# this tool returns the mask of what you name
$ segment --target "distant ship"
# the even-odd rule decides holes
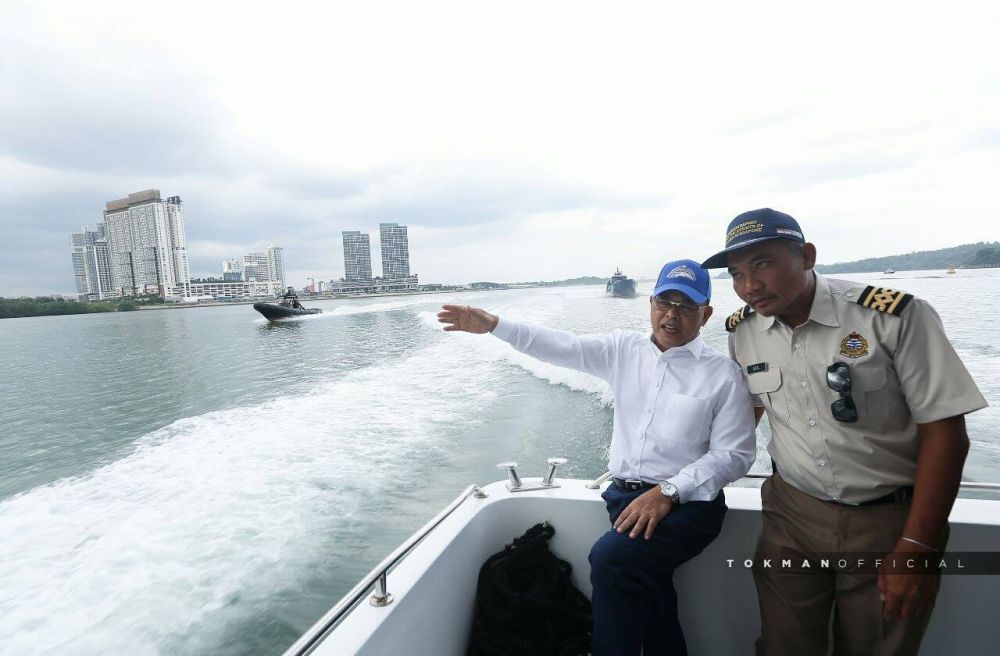
[[[884,274],[895,274],[896,272],[895,270],[891,268],[887,268],[884,272]]]
[[[947,269],[946,272],[948,274],[955,274],[956,270],[954,265],[950,264]]]
[[[618,267],[614,274],[607,283],[606,289],[606,293],[612,296],[618,297],[629,298],[634,297],[636,293],[635,280],[629,278],[622,273]]]

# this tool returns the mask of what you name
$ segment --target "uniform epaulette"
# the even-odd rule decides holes
[[[900,291],[882,287],[877,287],[868,285],[859,293],[855,302],[863,307],[895,316],[900,316],[913,298],[913,295]]]
[[[745,306],[728,317],[725,322],[725,327],[728,332],[734,332],[738,324],[756,312],[749,305],[745,305]]]

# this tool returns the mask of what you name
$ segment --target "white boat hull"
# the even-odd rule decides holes
[[[363,600],[310,653],[325,656],[400,654],[415,656],[459,656],[464,655],[472,621],[478,571],[487,558],[537,522],[548,521],[556,530],[550,545],[555,553],[572,564],[574,583],[589,597],[591,590],[587,557],[592,543],[610,527],[600,491],[585,488],[586,481],[559,479],[560,488],[511,494],[501,482],[484,487],[488,498],[467,498],[388,574],[388,590],[395,600],[385,607],[375,607]],[[699,556],[679,569],[675,577],[682,623],[691,655],[742,656],[753,652],[753,644],[759,632],[759,620],[752,574],[740,561],[751,557],[760,527],[760,498],[758,488],[726,488],[729,510],[721,535]],[[996,646],[995,629],[996,579],[990,576],[961,575],[945,577],[921,654],[969,654],[992,653]],[[1000,501],[959,499],[951,516],[952,531],[948,551],[990,551],[1000,544]],[[294,647],[286,653],[303,653]],[[736,559],[731,569],[726,559]]]

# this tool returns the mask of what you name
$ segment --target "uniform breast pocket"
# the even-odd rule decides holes
[[[854,366],[851,371],[852,385],[851,392],[858,410],[858,424],[863,425],[878,425],[891,413],[890,396],[887,392],[888,373],[886,367],[873,365],[871,366]]]
[[[778,419],[782,421],[788,421],[788,410],[782,387],[782,377],[780,368],[776,366],[770,366],[767,371],[754,373],[747,376],[747,380],[749,391],[760,399],[768,413],[769,419]]]
[[[697,397],[679,394],[672,394],[666,400],[665,413],[665,428],[664,432],[668,439],[675,442],[690,444],[697,444],[707,441],[710,434],[711,422],[710,406],[708,401]]]

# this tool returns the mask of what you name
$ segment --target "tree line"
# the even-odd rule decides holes
[[[142,305],[153,303],[162,303],[162,299],[154,295],[149,295],[132,300],[112,301],[100,301],[84,303],[73,300],[54,298],[45,296],[33,297],[6,298],[0,297],[0,319],[9,318],[79,314],[137,310]]]
[[[826,265],[819,265],[815,268],[822,273],[845,273],[880,272],[888,269],[901,270],[925,270],[944,269],[950,266],[969,267],[995,266],[1000,265],[1000,242],[980,242],[930,251],[922,251]]]

